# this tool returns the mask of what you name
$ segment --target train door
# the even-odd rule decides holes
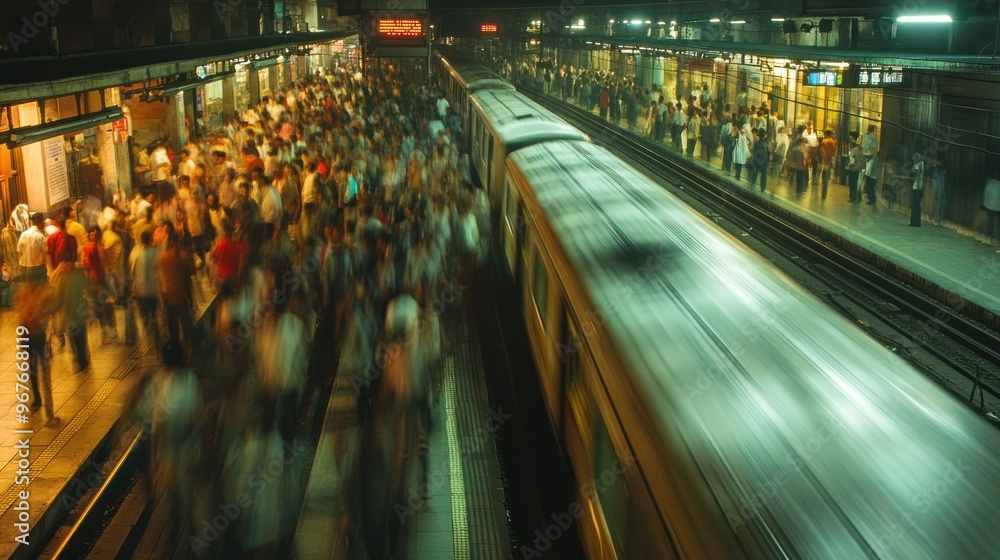
[[[520,202],[516,189],[509,175],[505,183],[502,207],[501,205],[503,228],[503,250],[511,276],[516,284],[520,278],[520,273],[518,256],[521,250],[520,244],[525,227],[523,212],[523,206]]]
[[[496,186],[493,177],[494,167],[495,169],[494,160],[494,152],[495,150],[493,138],[490,138],[488,144],[487,159],[486,157],[487,165],[487,182],[486,184],[487,192],[493,191],[494,204],[496,201],[496,196],[495,192]]]
[[[528,334],[540,379],[540,384],[551,424],[558,434],[560,420],[558,416],[561,409],[561,369],[558,362],[557,347],[558,335],[561,331],[561,316],[557,310],[561,309],[562,296],[558,282],[554,281],[556,277],[551,272],[535,232],[528,231],[526,244],[528,265],[522,278],[524,315],[528,328]]]

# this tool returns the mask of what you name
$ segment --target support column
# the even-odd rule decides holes
[[[276,92],[279,88],[278,79],[278,66],[272,66],[267,69],[268,75],[268,87],[272,93]]]
[[[166,114],[165,118],[167,131],[168,141],[177,151],[186,143],[186,138],[185,129],[183,124],[184,114],[184,91],[177,94],[169,96],[166,101],[167,105]]]
[[[248,80],[247,81],[249,92],[249,104],[253,106],[259,105],[260,101],[260,94],[259,71],[251,66],[248,70],[247,73]]]
[[[222,89],[223,87],[223,118],[224,122],[227,122],[236,116],[239,110],[236,106],[235,95],[235,76],[229,76],[223,80]]]

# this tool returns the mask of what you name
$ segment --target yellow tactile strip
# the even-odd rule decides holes
[[[505,500],[500,477],[495,436],[509,417],[501,408],[491,409],[486,383],[486,377],[475,320],[470,317],[463,321],[452,321],[448,326],[451,331],[449,340],[459,342],[452,347],[454,360],[452,364],[457,402],[456,417],[465,494],[466,522],[474,545],[464,544],[474,560],[509,560],[511,556],[506,517],[503,505]],[[456,560],[460,557],[456,550]]]
[[[446,420],[450,477],[450,483],[452,510],[452,523],[455,560],[469,560],[470,556],[465,491],[465,485],[462,462],[462,458],[456,414],[457,405],[454,360],[449,356],[444,360],[443,369],[443,389],[445,398]]]
[[[32,478],[36,478],[83,426],[87,424],[91,416],[99,409],[114,390],[120,383],[135,367],[140,359],[148,353],[154,344],[153,338],[146,338],[132,350],[111,374],[109,378],[94,395],[91,399],[38,455],[31,462]],[[12,484],[0,497],[0,510],[5,514],[14,503],[22,487]],[[67,478],[67,484],[72,482]]]

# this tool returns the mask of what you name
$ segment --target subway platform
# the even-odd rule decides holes
[[[8,381],[7,390],[0,394],[0,434],[3,439],[0,454],[4,462],[0,472],[0,558],[35,558],[60,527],[74,504],[100,483],[101,459],[111,453],[120,432],[119,421],[135,384],[144,374],[159,368],[160,360],[152,337],[146,337],[139,324],[137,344],[131,346],[124,344],[124,309],[117,308],[118,343],[101,344],[100,327],[92,320],[88,332],[91,367],[77,374],[70,349],[56,347],[50,364],[53,411],[59,422],[51,424],[44,408],[30,411],[27,424],[18,422],[16,407],[15,376],[17,371],[15,333],[19,316],[14,307],[0,309],[0,371]],[[195,292],[196,318],[205,314],[214,298],[214,287],[208,277],[198,274]],[[19,477],[21,449],[27,447],[29,484]],[[24,519],[27,511],[28,533],[14,525]],[[31,433],[14,433],[25,429]]]
[[[999,241],[971,235],[933,217],[938,210],[925,202],[931,199],[930,189],[926,187],[921,227],[909,227],[910,210],[908,193],[901,192],[893,204],[889,205],[885,190],[890,187],[883,181],[878,182],[876,204],[849,203],[849,187],[836,181],[840,178],[834,173],[824,199],[821,184],[813,184],[810,176],[805,193],[797,194],[794,183],[786,176],[779,176],[780,164],[772,163],[769,167],[767,190],[761,194],[758,184],[751,189],[745,167],[740,181],[735,179],[735,173],[721,171],[722,148],[707,161],[698,155],[691,159],[671,147],[668,135],[663,149],[718,177],[758,198],[758,203],[769,211],[828,241],[842,250],[876,266],[898,279],[994,328],[1000,327],[1000,250],[993,244]],[[623,130],[628,130],[624,118],[619,125]],[[553,98],[565,103],[559,96],[548,94]],[[695,152],[702,153],[700,144]]]
[[[407,497],[386,513],[391,528],[400,527],[399,548],[403,557],[414,560],[503,560],[512,558],[507,522],[508,518],[498,462],[495,436],[508,416],[489,406],[485,374],[475,322],[447,315],[441,318],[443,340],[440,389],[432,401],[432,428],[428,439],[427,498],[422,501],[416,493],[416,473],[412,472]],[[344,491],[356,483],[348,477],[359,449],[360,432],[355,413],[357,384],[339,367],[326,414],[293,544],[293,558],[308,560],[352,558],[350,516],[345,506]]]

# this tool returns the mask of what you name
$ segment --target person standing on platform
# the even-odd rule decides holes
[[[686,127],[687,140],[686,153],[689,158],[693,158],[694,154],[701,132],[701,117],[700,119],[701,110],[691,106],[688,110],[688,121]]]
[[[602,89],[599,100],[599,111],[601,119],[607,120],[608,118],[611,101],[611,97],[610,93],[609,88],[605,86]]]
[[[808,140],[803,137],[799,137],[797,145],[789,149],[789,161],[788,165],[796,186],[796,194],[801,194],[805,192],[807,182],[809,166],[809,149]]]
[[[735,124],[735,115],[732,115],[729,121],[725,122],[721,127],[719,137],[720,142],[723,148],[723,152],[721,168],[725,173],[731,171],[733,160],[733,152],[736,140],[737,130]]]
[[[754,134],[756,139],[753,145],[751,159],[749,167],[749,175],[751,192],[758,176],[760,177],[760,192],[765,192],[767,184],[768,163],[771,157],[769,143],[761,137],[767,133],[763,133],[758,129],[754,129]]]
[[[820,145],[818,136],[812,121],[808,121],[802,135],[807,141],[809,153],[809,167],[808,171],[811,172],[810,183],[813,185],[819,185],[819,175],[818,171],[821,160],[820,153]]]
[[[985,185],[983,195],[983,207],[988,213],[988,229],[991,242],[995,244],[1000,245],[1000,172],[995,171],[990,177]],[[1000,252],[1000,246],[998,246],[997,252]]]
[[[821,198],[825,200],[828,192],[828,188],[834,166],[837,159],[837,143],[832,130],[827,129],[824,132],[823,140],[820,144],[820,155],[822,159],[820,172],[822,179]]]
[[[849,188],[849,197],[848,201],[852,203],[860,203],[861,200],[859,184],[861,173],[865,166],[865,159],[860,144],[857,140],[857,132],[851,132],[850,148],[847,157],[846,171],[847,173],[847,181]]]
[[[18,260],[22,271],[21,279],[25,281],[45,282],[47,278],[46,261],[46,236],[44,232],[44,215],[38,212],[30,213],[30,219],[32,226],[27,229],[20,235],[17,246]]]
[[[742,170],[744,166],[750,158],[749,143],[742,128],[738,128],[738,122],[734,121],[733,128],[737,131],[734,136],[734,143],[732,151],[732,159],[735,170],[735,177],[738,182],[741,178]]]
[[[680,103],[677,103],[675,112],[673,114],[671,121],[671,138],[674,149],[682,152],[682,134],[687,123],[687,119],[683,111]]]
[[[20,266],[17,248],[19,237],[19,233],[16,228],[14,217],[12,215],[8,220],[7,224],[0,233],[0,266],[2,266],[2,281],[7,283],[11,282],[20,275]],[[14,285],[11,284],[11,293],[13,294]]]
[[[921,227],[921,203],[924,192],[924,161],[921,154],[918,152],[913,154],[912,163],[910,174],[912,181],[910,196],[911,215],[909,226],[914,227]]]
[[[872,205],[876,204],[876,193],[878,174],[878,165],[879,141],[875,134],[876,130],[875,125],[870,125],[861,142],[862,152],[865,157],[865,165],[862,179],[867,204]]]

